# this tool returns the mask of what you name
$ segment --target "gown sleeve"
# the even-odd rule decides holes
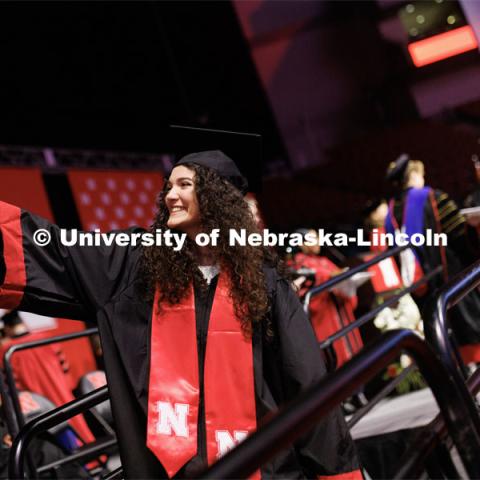
[[[280,352],[285,396],[287,400],[295,397],[301,392],[316,384],[327,374],[314,333],[310,324],[296,295],[288,283],[282,279],[278,279],[273,311],[280,344]],[[295,447],[299,460],[308,478],[323,478],[349,480],[359,480],[363,478],[358,465],[354,443],[349,433],[341,411],[337,408],[312,428],[310,432],[302,437],[296,442]]]
[[[15,308],[40,314],[81,320],[92,321],[98,311],[114,296],[122,290],[128,281],[132,265],[139,249],[118,246],[113,242],[111,246],[64,246],[60,240],[60,228],[39,217],[12,205],[0,201],[0,308],[11,309]],[[38,246],[34,241],[34,233],[41,228],[49,234],[51,239],[47,246]],[[128,233],[133,233],[136,229],[131,229]]]
[[[447,234],[448,240],[448,246],[456,255],[459,259],[463,267],[471,264],[478,258],[477,253],[468,234],[466,218],[460,211],[454,200],[447,194],[439,190],[434,190],[436,206],[430,205],[430,210],[434,210],[433,212],[429,211],[426,212],[427,220],[430,224],[434,224],[433,221],[428,219],[428,215],[437,217],[438,222],[440,225],[440,231]],[[449,274],[453,274],[457,272],[449,272]]]

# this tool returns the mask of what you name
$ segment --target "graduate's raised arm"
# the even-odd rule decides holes
[[[305,390],[319,382],[326,373],[326,369],[312,328],[295,293],[287,282],[279,279],[275,297],[274,310],[280,342],[285,395],[288,400],[292,399]],[[312,428],[310,432],[299,439],[295,445],[298,457],[307,478],[325,478],[349,480],[359,480],[363,478],[359,468],[354,445],[339,407]]]
[[[82,246],[78,245],[66,246],[62,244],[60,228],[39,217],[12,205],[0,201],[0,308],[17,308],[39,314],[91,321],[97,312],[118,292],[123,288],[130,272],[130,268],[137,256],[130,246],[121,247],[114,244],[110,246]]]

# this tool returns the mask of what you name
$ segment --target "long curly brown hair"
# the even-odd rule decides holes
[[[215,228],[221,230],[217,246],[212,248],[215,262],[229,276],[235,315],[240,319],[244,333],[251,333],[253,324],[266,318],[269,308],[265,276],[263,266],[267,265],[275,267],[281,272],[282,266],[275,253],[264,246],[251,246],[229,245],[229,229],[244,229],[248,235],[259,231],[252,214],[240,191],[213,170],[196,164],[183,164],[195,173],[194,179],[195,191],[199,206],[202,231],[209,232]],[[160,292],[159,303],[166,301],[172,304],[176,304],[186,297],[193,282],[203,288],[207,287],[196,260],[197,248],[194,241],[188,237],[181,251],[174,251],[173,248],[157,246],[143,248],[141,262],[141,286],[148,299],[152,300],[156,286]],[[158,211],[151,229],[153,233],[157,229],[166,230],[169,213],[164,199],[168,192],[167,181],[157,200]]]

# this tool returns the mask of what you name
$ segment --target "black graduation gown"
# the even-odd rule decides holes
[[[85,320],[98,325],[104,353],[105,366],[125,478],[167,478],[165,471],[158,460],[146,446],[146,418],[148,394],[150,325],[152,305],[142,300],[138,293],[140,246],[65,247],[60,243],[60,229],[37,216],[21,211],[21,233],[26,283],[19,309],[46,315]],[[271,317],[275,332],[274,341],[267,341],[260,327],[255,330],[253,337],[255,393],[257,416],[260,420],[266,413],[276,410],[277,406],[320,380],[325,370],[313,332],[296,296],[286,281],[280,278],[273,269],[267,269],[268,289],[272,304]],[[338,475],[358,469],[353,443],[338,409],[312,429],[310,433],[262,468],[262,478],[312,478],[318,475]],[[32,235],[39,228],[46,228],[51,233],[51,243],[46,247],[37,247],[32,241]],[[5,275],[5,258],[0,263],[0,307],[2,307],[2,286]],[[213,298],[204,302],[207,318]],[[6,206],[0,202],[0,224]],[[141,233],[143,229],[131,228],[130,233]],[[197,314],[197,332],[201,323]]]

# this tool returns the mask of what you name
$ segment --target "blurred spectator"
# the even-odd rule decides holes
[[[63,355],[59,355],[58,347],[53,344],[20,351],[14,354],[11,361],[18,390],[25,390],[43,395],[58,407],[73,400],[71,380],[64,370],[62,364]],[[4,338],[1,343],[0,353],[3,361],[3,357],[6,351],[13,345],[45,339],[49,337],[48,332],[39,332],[31,333],[15,309],[2,317],[4,324]],[[79,415],[71,419],[70,423],[81,438],[82,443],[88,443],[95,440],[83,417]]]

